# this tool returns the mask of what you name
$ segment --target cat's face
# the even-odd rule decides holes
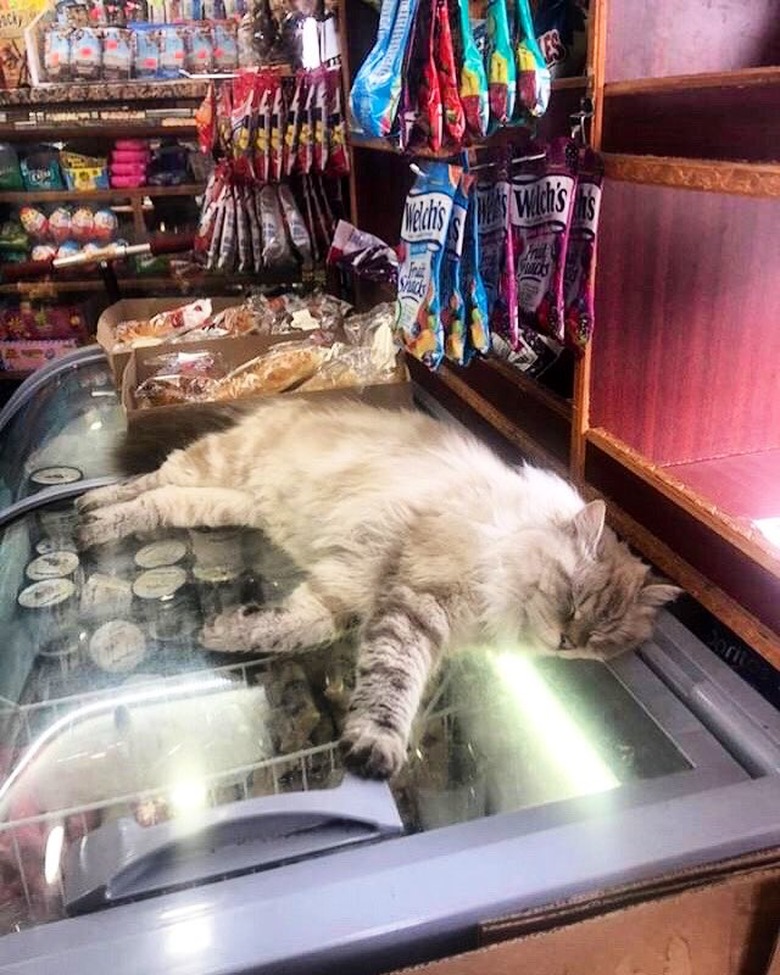
[[[647,566],[632,554],[604,523],[605,505],[600,500],[587,505],[563,530],[552,570],[548,573],[534,598],[529,617],[535,642],[540,652],[566,658],[589,658],[605,660],[638,647],[650,637],[658,609],[681,592],[678,588],[653,579]]]

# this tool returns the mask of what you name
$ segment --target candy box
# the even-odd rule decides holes
[[[60,358],[80,345],[78,339],[61,339],[57,340],[14,340],[0,341],[0,371],[32,371],[55,359]]]
[[[41,0],[0,0],[0,88],[10,89],[20,87],[28,82],[28,61],[25,51],[25,30],[40,13],[46,4]]]

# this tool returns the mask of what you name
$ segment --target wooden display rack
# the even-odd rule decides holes
[[[775,0],[723,0],[716,15],[704,0],[679,5],[667,0],[591,0],[587,76],[556,83],[540,135],[568,134],[568,117],[586,90],[596,106],[590,142],[605,155],[606,170],[596,275],[596,331],[591,347],[575,367],[572,386],[562,398],[505,364],[487,359],[462,370],[445,364],[436,375],[410,362],[413,379],[511,456],[523,455],[568,474],[588,494],[600,493],[609,500],[612,523],[632,544],[775,666],[780,666],[780,539],[774,545],[757,524],[780,516],[780,270],[780,38]],[[358,225],[394,244],[398,239],[403,199],[411,183],[408,160],[372,142],[353,146],[353,216]],[[348,61],[354,72],[373,41],[372,24],[360,0],[345,0]]]

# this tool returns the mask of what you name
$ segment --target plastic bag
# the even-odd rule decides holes
[[[154,367],[155,372],[136,387],[134,397],[139,409],[209,399],[216,380],[226,376],[225,364],[220,354],[206,351],[166,353],[149,360],[148,365]]]

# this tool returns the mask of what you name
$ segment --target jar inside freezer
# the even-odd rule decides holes
[[[276,794],[335,787],[344,777],[338,746],[355,678],[356,636],[351,633],[333,645],[292,656],[218,654],[202,650],[197,637],[203,621],[249,598],[273,606],[295,589],[301,571],[256,532],[235,532],[230,550],[226,534],[211,548],[192,543],[193,558],[147,569],[137,563],[138,540],[107,545],[77,556],[84,571],[67,574],[72,558],[53,564],[66,575],[31,581],[24,571],[39,556],[41,511],[17,519],[0,534],[0,617],[7,639],[0,661],[0,933],[63,915],[62,874],[71,844],[115,820],[128,819],[146,830],[170,820],[195,822],[205,809]],[[478,651],[445,661],[428,688],[415,724],[409,760],[391,787],[408,832],[435,829],[479,817],[617,788],[621,783],[687,769],[686,759],[608,668],[591,662],[530,661],[520,656]]]

